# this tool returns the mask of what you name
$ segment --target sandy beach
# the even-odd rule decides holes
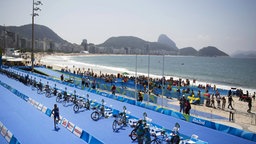
[[[255,133],[256,129],[256,107],[255,102],[253,99],[251,113],[247,113],[248,106],[248,102],[239,101],[239,97],[233,97],[234,102],[233,106],[235,110],[234,119],[235,120],[231,122],[227,120],[215,120],[211,119],[211,122],[212,121],[230,126],[238,128]],[[87,54],[69,54],[59,53],[57,54],[52,55],[42,54],[36,54],[37,63],[41,65],[51,66],[54,70],[55,69],[59,70],[66,67],[67,65],[68,69],[74,70],[73,69],[73,65],[69,63],[65,63],[65,62],[61,64],[59,63],[53,63],[48,60],[44,59],[48,56],[52,56],[56,57],[61,56],[91,56]],[[226,105],[226,109],[224,110],[211,108],[204,105],[200,106],[196,105],[192,105],[192,107],[191,111],[195,110],[210,113],[224,117],[229,118],[230,109],[227,109],[227,103]],[[106,74],[104,73],[113,74],[117,74],[117,71],[113,71],[108,69],[103,69],[98,67],[94,65],[75,65],[75,68],[80,68],[84,67],[86,69],[88,68],[93,69],[94,73],[98,73],[97,74],[101,73]],[[176,105],[180,105],[178,100],[175,100],[169,103]],[[198,82],[194,84],[197,85],[199,84]],[[205,84],[207,83],[199,83],[201,84]],[[195,115],[196,116],[200,117],[201,116]]]

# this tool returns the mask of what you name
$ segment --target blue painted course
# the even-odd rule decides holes
[[[55,132],[53,125],[53,119],[44,114],[28,103],[15,95],[0,85],[0,102],[1,100],[0,109],[2,110],[0,114],[0,119],[5,125],[15,136],[19,141],[21,143],[27,144],[32,143],[42,144],[49,143],[47,144],[66,143],[70,143],[85,144],[85,142],[77,137],[67,130],[60,126],[60,130]]]
[[[95,94],[89,93],[92,100],[97,100],[99,103],[103,97],[104,98],[108,106],[112,105],[114,109],[122,110],[122,107],[125,105],[132,115],[142,119],[142,113],[147,111],[149,118],[153,119],[153,122],[164,127],[164,128],[171,129],[177,121],[181,126],[180,133],[184,134],[189,136],[193,134],[198,134],[199,138],[210,143],[254,143],[254,142],[235,136],[208,128],[195,124],[191,123],[169,116],[150,110],[125,103],[112,99]],[[128,127],[122,130],[118,133],[113,133],[112,128],[111,128],[113,120],[112,118],[106,119],[102,119],[97,122],[92,121],[90,117],[91,111],[86,111],[75,114],[73,111],[72,106],[64,107],[60,104],[58,104],[60,108],[61,114],[66,118],[82,128],[88,131],[92,135],[100,139],[105,143],[132,143],[128,135],[132,129]],[[0,75],[0,80],[12,86],[26,95],[47,106],[51,108],[55,102],[55,97],[50,98],[46,98],[45,96],[36,94],[36,91],[32,91],[30,87],[25,86],[17,81],[7,78],[6,76]],[[34,108],[33,109],[27,109],[27,107],[23,106],[26,110],[20,112],[19,109],[15,109],[14,114],[16,117],[17,110],[21,114],[17,114],[17,116],[25,113],[29,116],[26,117],[32,117],[35,121],[29,121],[33,125],[38,125],[43,124],[38,122],[43,118],[29,111],[37,111],[37,113],[50,120],[48,126],[52,127],[52,119],[44,115]],[[79,94],[85,94],[89,92],[87,92],[77,89],[76,89]],[[10,125],[17,125],[17,122],[14,120],[10,120]],[[67,87],[69,91],[73,91],[75,88],[71,87]],[[63,128],[59,131],[67,131],[67,134],[72,134],[68,131]],[[65,87],[64,85],[57,83],[57,87]],[[47,129],[47,127],[43,128],[46,133],[51,130]],[[8,94],[9,95],[8,91],[6,91],[0,96]],[[12,117],[9,119],[15,119],[15,117]],[[23,126],[28,125],[26,122]],[[24,136],[24,140],[28,137]],[[2,120],[3,117],[0,117],[0,120]],[[21,102],[15,102],[17,103],[21,104]],[[31,105],[25,104],[27,105],[31,107]],[[11,109],[13,107],[8,107]],[[65,136],[69,137],[69,135]],[[12,132],[15,133],[15,131]],[[215,138],[218,137],[218,139]]]

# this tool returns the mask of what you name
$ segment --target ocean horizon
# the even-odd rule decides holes
[[[139,75],[144,75],[148,76],[148,72],[151,77],[162,77],[163,75],[167,78],[172,77],[175,79],[181,78],[184,79],[196,80],[196,84],[201,83],[205,83],[213,85],[217,85],[217,87],[225,89],[236,88],[243,89],[244,91],[248,90],[251,94],[256,91],[256,81],[255,77],[256,71],[256,59],[250,58],[215,57],[204,57],[182,56],[171,56],[167,55],[163,56],[149,55],[85,55],[81,56],[49,56],[43,57],[42,61],[62,67],[67,67],[71,69],[75,66],[75,68],[83,68],[87,70],[89,68],[97,72],[101,71],[103,73],[121,73],[126,72],[134,76],[136,72],[138,76]]]

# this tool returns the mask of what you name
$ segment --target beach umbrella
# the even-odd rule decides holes
[[[122,75],[129,75],[129,73],[127,72],[123,72]]]

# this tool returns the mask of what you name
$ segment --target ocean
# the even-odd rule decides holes
[[[137,59],[135,55],[89,55],[85,56],[71,56],[49,57],[43,60],[54,61],[60,65],[58,66],[62,66],[66,65],[70,67],[73,65],[76,67],[81,67],[93,69],[102,71],[103,74],[105,71],[111,71],[117,73],[127,72],[133,76],[136,72],[137,68],[137,75],[148,75],[148,70],[151,77],[162,77],[163,73],[166,78],[170,77],[195,80],[199,82],[202,82],[210,84],[214,84],[223,88],[232,88],[230,87],[241,88],[252,92],[256,91],[256,59],[237,58],[225,57],[200,57],[178,56],[173,56],[137,55]]]

